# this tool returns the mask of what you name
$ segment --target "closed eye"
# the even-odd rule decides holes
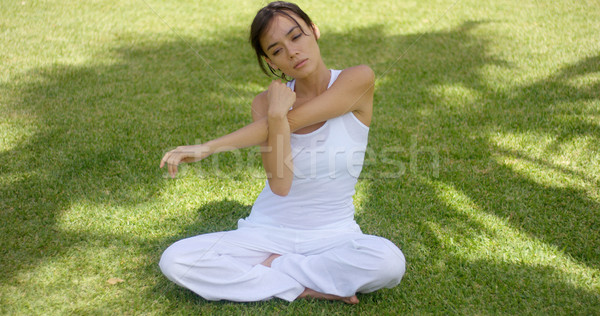
[[[297,34],[292,37],[292,41],[296,41],[297,40],[304,35],[301,31],[300,33]],[[274,56],[278,55],[281,50],[281,48],[280,48],[276,49],[276,50],[272,52],[273,57]]]

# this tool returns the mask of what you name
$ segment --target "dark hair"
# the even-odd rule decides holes
[[[264,32],[268,27],[274,17],[278,14],[286,16],[295,22],[305,35],[306,34],[295,18],[289,13],[292,13],[298,16],[310,27],[312,27],[313,22],[307,14],[295,4],[282,1],[276,1],[270,3],[266,6],[258,11],[251,25],[249,40],[256,53],[257,59],[262,71],[268,75],[267,66],[271,73],[272,74],[285,80],[287,80],[286,76],[282,72],[279,76],[274,69],[269,64],[264,61],[262,57],[267,57],[266,53],[261,46],[260,39]]]

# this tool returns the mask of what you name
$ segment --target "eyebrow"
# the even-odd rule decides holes
[[[297,28],[299,28],[299,26],[295,25],[297,26],[292,27],[286,34],[287,37],[290,33],[291,33]],[[271,44],[267,47],[267,51],[269,51],[272,47],[276,46],[279,42],[276,42]]]

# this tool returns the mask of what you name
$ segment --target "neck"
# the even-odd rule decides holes
[[[322,62],[311,74],[306,77],[302,78],[296,78],[295,89],[296,94],[300,97],[305,98],[307,97],[310,98],[317,96],[324,92],[327,88],[331,77],[330,70]]]

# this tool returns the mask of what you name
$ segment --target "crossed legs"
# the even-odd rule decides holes
[[[341,301],[352,304],[359,303],[354,293],[361,292],[366,293],[385,287],[392,287],[398,284],[404,273],[405,267],[404,257],[397,247],[384,238],[356,233],[339,235],[341,237],[318,239],[318,247],[310,246],[298,254],[297,236],[283,236],[259,229],[245,228],[232,231],[201,235],[176,242],[164,252],[160,262],[161,269],[168,278],[176,283],[193,291],[208,300],[225,300],[245,302],[265,300],[275,297],[290,301],[300,298],[309,297]]]
[[[356,295],[348,297],[343,297],[335,295],[322,293],[316,291],[308,288],[304,288],[306,289],[297,297],[301,299],[304,298],[311,298],[329,300],[338,300],[348,304],[358,304],[359,301]],[[268,257],[265,261],[260,264],[270,268],[273,260],[281,256],[281,255],[277,254],[273,254]]]

